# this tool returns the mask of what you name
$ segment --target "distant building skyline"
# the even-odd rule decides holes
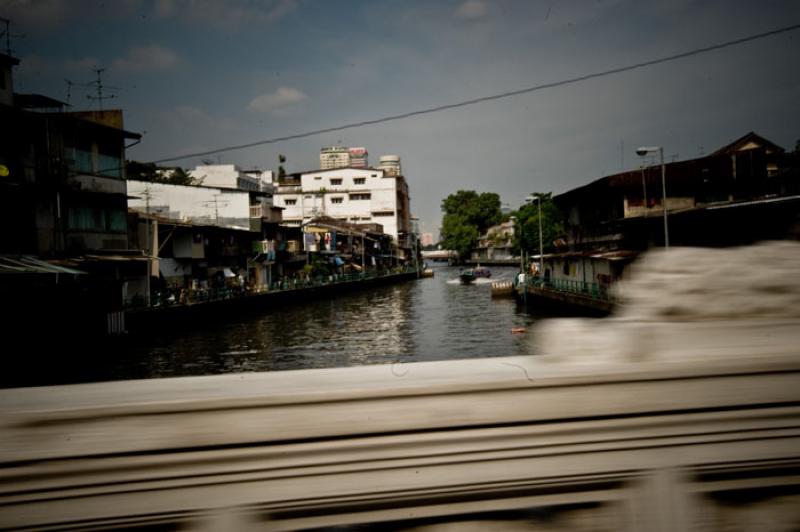
[[[94,68],[104,68],[103,78],[115,107],[125,109],[126,130],[143,133],[142,141],[130,147],[130,159],[148,163],[184,155],[168,163],[191,169],[207,156],[191,156],[231,145],[252,146],[212,155],[247,168],[276,168],[280,153],[287,155],[286,173],[317,168],[321,146],[367,146],[373,154],[402,153],[417,215],[428,232],[440,226],[442,200],[459,189],[498,193],[513,208],[535,192],[558,194],[606,175],[640,167],[637,146],[663,146],[666,161],[688,159],[707,147],[727,144],[744,131],[757,131],[787,149],[797,143],[800,118],[796,87],[800,81],[798,31],[784,32],[723,49],[708,47],[783,28],[800,18],[800,2],[786,0],[763,3],[740,0],[701,2],[543,2],[474,0],[382,2],[308,3],[291,0],[208,2],[71,2],[53,0],[36,2],[4,1],[2,17],[11,20],[11,45],[21,62],[13,72],[19,94],[42,94],[65,101],[78,110],[98,109]],[[705,48],[709,51],[598,78],[590,75]],[[551,84],[549,88],[461,107],[449,105]],[[436,114],[416,114],[422,110],[442,107]],[[391,122],[374,121],[387,116],[404,117]],[[582,81],[566,85],[557,83],[586,76]],[[263,139],[286,139],[261,145]]]
[[[364,147],[328,146],[320,149],[319,162],[320,160],[320,169],[325,170],[337,168],[368,168],[368,150]]]

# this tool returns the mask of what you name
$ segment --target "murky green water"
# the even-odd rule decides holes
[[[126,339],[84,358],[77,353],[68,359],[51,360],[46,371],[35,371],[12,386],[214,374],[234,372],[267,371],[471,358],[532,354],[535,342],[530,328],[536,318],[510,298],[491,298],[491,281],[514,278],[516,268],[494,266],[492,280],[478,279],[477,284],[466,286],[457,283],[458,267],[434,266],[435,276],[346,294],[339,297],[285,305],[259,313],[228,317],[222,314],[214,323]],[[529,329],[527,333],[512,333],[512,327]]]

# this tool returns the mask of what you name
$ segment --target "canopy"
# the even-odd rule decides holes
[[[0,256],[0,274],[56,273],[69,274],[85,274],[85,272],[57,265],[31,256]]]

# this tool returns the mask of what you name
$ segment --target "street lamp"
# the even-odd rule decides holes
[[[662,180],[662,201],[664,224],[664,242],[665,248],[669,248],[668,226],[667,217],[666,195],[665,178],[665,166],[663,152],[663,147],[641,147],[636,150],[637,155],[642,156],[652,152],[658,151],[660,156]]]
[[[540,276],[544,275],[543,260],[543,238],[542,225],[541,202],[541,196],[536,196],[530,195],[526,197],[526,201],[529,202],[535,200],[537,201],[538,211],[539,239],[539,274]]]

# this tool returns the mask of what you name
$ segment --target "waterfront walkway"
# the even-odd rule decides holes
[[[519,284],[515,284],[515,292],[520,299],[537,298],[561,305],[580,308],[604,314],[611,312],[614,304],[614,300],[607,288],[594,283],[568,280],[528,276],[523,288]]]
[[[137,307],[125,309],[122,324],[116,330],[131,333],[150,331],[155,328],[168,327],[182,323],[192,323],[205,319],[218,319],[223,311],[227,315],[234,312],[255,310],[261,311],[277,305],[335,296],[358,290],[419,278],[422,273],[412,267],[406,267],[377,272],[373,271],[353,274],[334,275],[303,280],[284,281],[258,290],[230,289],[226,288],[212,290],[194,291],[159,299],[150,307]]]
[[[411,274],[417,275],[417,269],[412,267],[399,267],[390,270],[328,275],[309,278],[301,278],[287,279],[267,285],[263,285],[253,288],[240,287],[232,288],[215,288],[192,290],[178,289],[168,290],[157,294],[153,301],[152,308],[160,308],[178,306],[186,306],[235,299],[245,298],[267,294],[294,292],[333,286],[351,285],[355,283],[362,283],[380,279],[406,278]],[[132,307],[128,310],[139,310],[143,308]]]

